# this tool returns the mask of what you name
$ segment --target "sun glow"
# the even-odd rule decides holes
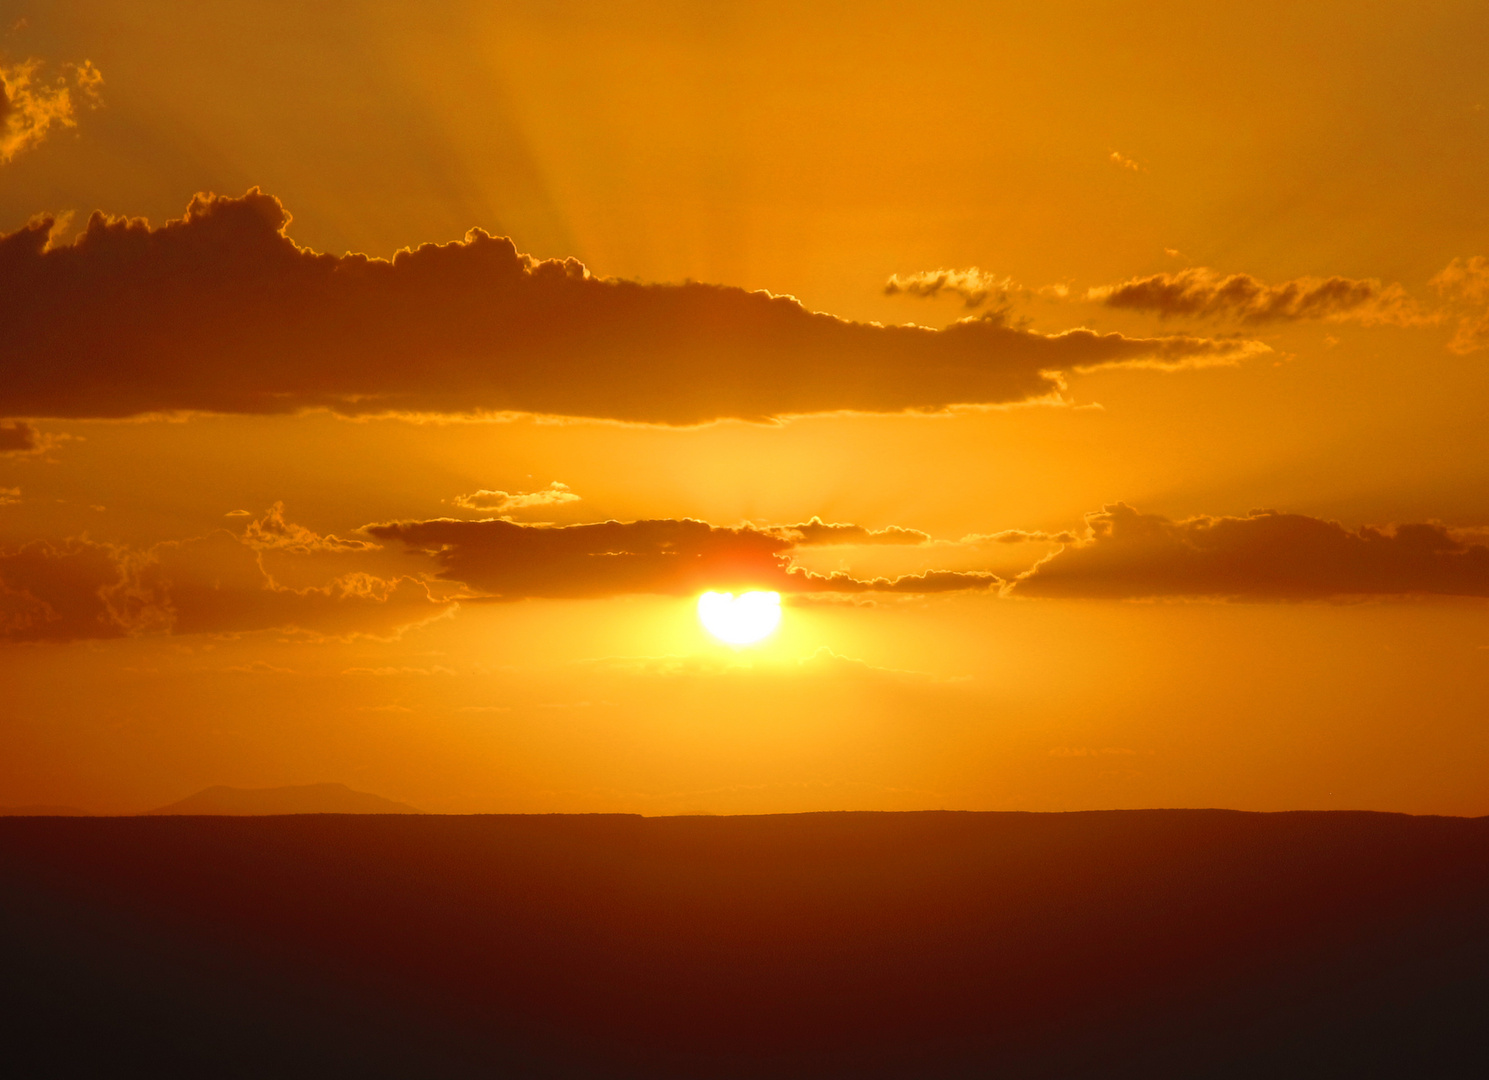
[[[700,622],[709,632],[722,641],[735,645],[749,645],[760,641],[777,629],[781,619],[780,595],[776,592],[750,591],[738,595],[709,591],[699,597],[697,610]]]

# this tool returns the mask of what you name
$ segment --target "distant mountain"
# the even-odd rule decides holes
[[[89,811],[74,807],[64,806],[34,805],[32,806],[22,806],[0,807],[0,817],[9,816],[92,816]]]
[[[240,816],[302,814],[419,814],[424,812],[411,806],[372,794],[353,790],[340,783],[317,784],[256,789],[213,786],[175,803],[147,812],[154,815],[217,815]]]

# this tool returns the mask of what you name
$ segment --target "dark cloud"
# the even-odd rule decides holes
[[[1338,321],[1351,320],[1367,324],[1420,325],[1434,320],[1396,284],[1384,285],[1376,279],[1305,278],[1269,285],[1246,273],[1222,276],[1206,268],[1192,268],[1173,273],[1161,273],[1091,290],[1087,298],[1100,300],[1108,307],[1155,313],[1161,317],[1181,316],[1238,320],[1247,324],[1314,319]]]
[[[929,570],[921,573],[904,575],[896,578],[857,579],[846,573],[838,572],[826,575],[804,574],[798,570],[792,572],[801,576],[802,584],[797,587],[806,592],[880,593],[922,595],[956,591],[997,589],[1004,583],[998,575],[983,571]]]
[[[316,254],[285,235],[290,219],[278,200],[254,190],[242,198],[195,197],[184,218],[153,229],[145,221],[93,215],[73,244],[50,244],[54,222],[44,218],[0,239],[0,416],[103,418],[181,411],[283,413],[324,406],[347,414],[521,412],[671,424],[848,410],[888,412],[1029,401],[1059,392],[1059,372],[1123,363],[1176,367],[1232,361],[1259,345],[1188,336],[1134,338],[1082,329],[1048,335],[1009,326],[996,316],[964,320],[942,329],[856,323],[809,311],[793,298],[705,284],[657,285],[594,278],[576,260],[541,261],[519,254],[511,242],[474,229],[464,241],[401,252],[391,260]]]
[[[928,543],[930,535],[917,530],[894,526],[876,530],[853,524],[823,522],[820,517],[815,516],[805,523],[777,527],[771,530],[791,540],[796,546],[865,545],[916,545]]]
[[[450,605],[433,602],[426,587],[411,578],[385,579],[364,573],[346,573],[318,587],[298,589],[282,586],[264,571],[254,549],[229,532],[220,531],[201,538],[163,543],[142,551],[75,538],[58,542],[38,541],[0,551],[0,641],[47,642],[116,638],[152,633],[237,633],[270,629],[303,630],[326,635],[387,634],[442,614]]]
[[[1350,530],[1335,522],[1272,511],[1254,511],[1246,517],[1197,517],[1177,522],[1118,503],[1088,517],[1088,537],[1049,556],[1016,581],[1011,591],[1020,596],[1133,598],[1179,596],[1274,600],[1293,600],[1419,594],[1489,597],[1489,546],[1434,523]]]
[[[40,449],[39,432],[32,426],[23,422],[0,422],[0,454],[30,453]]]
[[[790,566],[789,555],[798,542],[779,531],[749,527],[719,528],[697,520],[671,519],[558,526],[521,524],[503,520],[465,521],[440,519],[369,525],[364,531],[380,540],[400,541],[411,549],[427,553],[439,563],[439,578],[463,583],[487,595],[511,599],[530,597],[597,597],[636,593],[684,595],[705,590],[767,589],[784,592],[863,592],[926,593],[994,586],[1000,581],[992,575],[935,571],[893,579],[860,580],[847,574],[818,575]]]

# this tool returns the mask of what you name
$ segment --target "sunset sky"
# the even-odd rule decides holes
[[[435,812],[747,813],[839,809],[1343,808],[1489,814],[1489,5],[1478,2],[1198,4],[319,3],[5,0],[0,18],[0,803],[141,812],[207,787],[342,783]],[[778,591],[781,627],[757,646],[730,647],[699,625],[700,593]]]

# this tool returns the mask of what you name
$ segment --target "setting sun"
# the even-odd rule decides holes
[[[1489,1053],[1489,64],[1489,0],[1133,3],[513,0],[0,0],[0,938],[9,1076],[214,1076],[791,1078],[1459,1076]]]
[[[700,595],[698,603],[698,618],[705,628],[720,640],[733,645],[746,645],[758,642],[770,635],[778,627],[781,617],[780,596],[777,592],[751,591],[738,595],[710,591]]]

